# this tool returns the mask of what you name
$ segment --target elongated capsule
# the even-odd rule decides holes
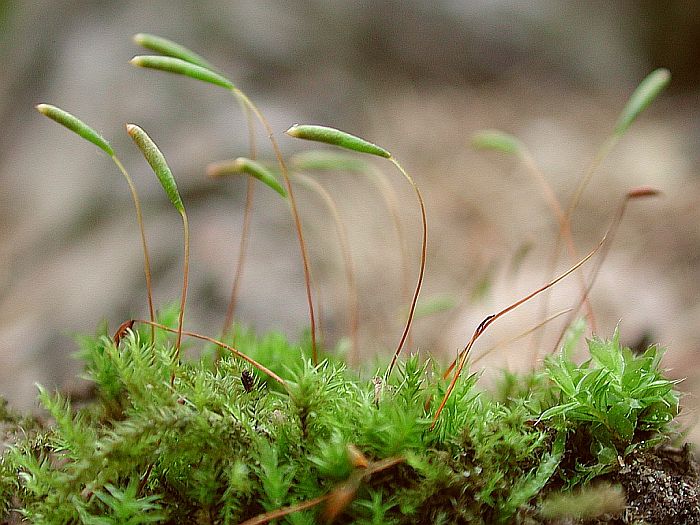
[[[641,186],[630,189],[627,194],[627,198],[633,199],[659,196],[662,192],[655,188],[648,186]]]
[[[663,68],[659,68],[648,75],[638,86],[632,94],[622,111],[618,119],[615,129],[615,134],[620,135],[626,131],[643,110],[647,108],[667,85],[669,84],[671,76],[669,71]]]
[[[130,61],[131,64],[138,66],[186,76],[205,82],[213,84],[228,89],[234,89],[234,84],[223,76],[199,65],[194,64],[178,58],[166,56],[140,55],[133,57]]]
[[[329,127],[317,125],[303,125],[295,124],[285,132],[292,137],[335,145],[341,147],[358,152],[370,154],[386,158],[391,158],[391,153],[383,148],[377,145],[349,133]]]
[[[471,143],[474,148],[498,151],[503,153],[512,154],[518,153],[522,148],[522,144],[516,137],[498,130],[484,130],[476,133],[472,136]]]
[[[108,141],[101,136],[98,132],[73,115],[55,106],[48,104],[38,104],[36,108],[39,112],[67,128],[86,140],[96,145],[111,157],[114,157],[114,151]]]
[[[129,135],[140,150],[156,175],[169,199],[173,205],[181,215],[185,211],[184,206],[177,188],[175,180],[165,158],[151,138],[139,126],[132,124],[127,124],[126,127]]]
[[[183,46],[169,39],[146,33],[138,33],[133,36],[133,40],[136,44],[148,49],[169,57],[177,58],[210,70],[214,70],[214,67],[209,64],[203,57]]]
[[[294,154],[291,158],[291,164],[296,170],[303,171],[315,170],[324,171],[339,171],[366,172],[370,169],[366,163],[355,155],[327,150],[310,150]]]
[[[266,168],[259,163],[250,159],[243,157],[238,157],[232,164],[232,171],[239,173],[244,173],[252,176],[260,181],[278,193],[285,199],[287,196],[287,192],[281,185],[271,171]]]

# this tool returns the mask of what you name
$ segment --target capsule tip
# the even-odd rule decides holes
[[[641,186],[629,190],[627,194],[628,198],[640,198],[657,196],[661,194],[661,191],[655,188],[648,186]]]

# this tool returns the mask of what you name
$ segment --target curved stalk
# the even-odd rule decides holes
[[[232,330],[237,304],[237,298],[245,262],[249,237],[250,224],[254,195],[254,182],[252,178],[248,178],[246,186],[246,198],[243,216],[243,221],[239,243],[239,250],[230,297],[222,329],[222,335],[225,336]]]
[[[420,191],[414,181],[392,155],[389,151],[373,143],[354,135],[331,127],[315,125],[304,125],[294,124],[285,133],[295,138],[327,143],[355,151],[385,158],[391,161],[413,188],[419,201],[422,221],[422,239],[420,265],[418,280],[409,310],[407,321],[398,345],[395,351],[390,364],[385,374],[385,381],[389,377],[407,338],[413,319],[418,298],[422,285],[425,270],[427,241],[427,223],[424,202]]]
[[[284,160],[270,125],[253,102],[229,80],[218,73],[196,63],[188,62],[187,56],[183,57],[181,49],[176,49],[174,53],[169,52],[169,56],[136,56],[129,61],[134,65],[186,76],[221,87],[229,91],[252,112],[265,129],[278,161],[288,192],[303,261],[307,300],[309,307],[309,314],[311,327],[312,355],[313,362],[317,364],[318,360],[316,340],[316,330],[308,259],[303,234],[296,203]],[[159,49],[163,48],[161,39]]]
[[[288,193],[291,211],[293,216],[302,258],[310,323],[312,352],[312,361],[314,365],[318,364],[318,354],[316,336],[316,324],[311,286],[311,280],[307,249],[304,239],[302,225],[287,167],[276,139],[273,131],[269,123],[256,106],[242,91],[235,87],[229,88],[233,94],[243,100],[247,107],[252,111],[267,133],[280,169]]]
[[[580,258],[574,242],[570,224],[570,214],[565,212],[551,187],[535,162],[530,152],[525,146],[521,146],[518,150],[521,160],[539,186],[550,209],[557,219],[559,231],[548,269],[548,275],[552,275],[558,259],[561,240],[564,239],[571,264]],[[587,297],[585,303],[587,321],[592,332],[596,332],[596,323],[593,309]],[[545,294],[541,308],[541,318],[547,318],[549,303],[549,294]],[[583,273],[577,272],[580,290],[584,291],[587,287]],[[541,330],[537,338],[533,340],[533,347],[538,348],[545,331]],[[593,172],[591,170],[588,180]]]
[[[396,193],[381,171],[370,166],[371,173],[367,173],[368,178],[376,185],[388,211],[389,211],[396,233],[400,251],[401,267],[401,297],[408,301],[410,295],[410,278],[408,270],[409,257],[405,233],[400,217],[398,201]],[[407,342],[411,345],[412,335],[409,331]]]
[[[406,323],[403,332],[388,368],[385,374],[385,382],[387,381],[400,354],[409,332],[413,319],[417,302],[419,296],[423,281],[425,270],[427,254],[427,222],[424,201],[421,193],[418,187],[412,178],[403,168],[394,157],[389,157],[389,159],[397,168],[414,189],[420,205],[422,228],[422,235],[420,265],[419,274],[415,290],[412,298]]]
[[[183,222],[184,250],[183,285],[178,324],[178,334],[175,351],[177,364],[179,364],[180,349],[184,318],[184,313],[187,293],[189,264],[189,226],[186,212],[173,175],[164,156],[157,146],[144,130],[133,124],[126,124],[127,132],[141,152],[156,175],[171,203],[181,216]],[[171,377],[171,386],[175,382],[175,371]]]
[[[240,284],[243,274],[248,245],[255,186],[252,179],[248,178],[246,186],[246,197],[243,218],[243,222],[239,244],[239,250],[229,302],[222,330],[222,336],[224,336],[232,329],[237,305],[237,300]],[[256,160],[257,155],[257,151],[255,135],[255,127],[252,112],[239,97],[238,101],[246,116],[250,155],[251,160]]]
[[[154,321],[154,310],[152,298],[150,263],[141,210],[140,200],[134,184],[131,178],[121,162],[117,157],[110,143],[94,129],[72,114],[56,106],[49,104],[39,104],[35,107],[39,112],[75,133],[82,138],[95,145],[107,154],[113,161],[125,178],[129,187],[136,210],[138,226],[140,230],[144,260],[144,270],[146,281],[150,320]],[[151,342],[154,343],[154,332],[152,329]]]
[[[558,262],[560,241],[564,239],[571,258],[577,258],[577,252],[573,240],[571,229],[571,220],[574,212],[580,202],[583,193],[595,173],[617,143],[620,137],[619,135],[615,134],[608,138],[598,151],[586,171],[574,193],[567,210],[560,224],[560,228],[555,245],[555,251],[553,252],[550,269],[550,275]],[[586,308],[586,314],[591,330],[595,331],[596,324],[592,306],[586,293],[584,301]],[[586,290],[586,284],[582,274],[579,274],[580,278],[578,283],[582,286],[582,290]]]
[[[471,364],[472,366],[498,349],[513,343],[529,335],[538,330],[551,321],[573,310],[573,308],[566,308],[568,309],[561,310],[547,317],[547,318],[521,333],[506,340],[499,341],[472,359]],[[451,371],[452,371],[461,357],[461,353],[457,359],[453,362],[445,373],[448,377]]]
[[[300,182],[319,195],[330,212],[334,222],[342,255],[348,288],[349,318],[350,329],[352,344],[352,352],[350,361],[352,362],[357,360],[359,349],[358,333],[359,323],[359,305],[357,287],[354,266],[350,249],[347,233],[334,200],[327,190],[316,180],[301,173],[294,173],[294,177]],[[319,323],[322,317],[319,314]]]
[[[176,345],[176,359],[179,364],[180,358],[180,349],[182,336],[183,332],[184,316],[187,294],[188,286],[189,262],[190,243],[189,240],[189,225],[187,215],[183,208],[181,215],[183,223],[184,252],[183,275],[183,282],[178,323],[178,327]],[[171,384],[174,383],[174,372],[171,380]]]
[[[348,171],[357,172],[365,176],[376,189],[390,215],[395,230],[400,251],[401,275],[401,297],[408,302],[411,296],[410,276],[408,271],[409,263],[409,257],[404,229],[400,218],[398,200],[395,191],[388,181],[386,175],[371,164],[364,163],[346,155],[339,154],[325,150],[312,150],[293,155],[291,161],[293,167],[298,171]],[[406,344],[412,345],[410,331]]]
[[[485,130],[475,134],[472,138],[472,145],[478,149],[498,151],[503,153],[516,155],[526,168],[528,173],[539,187],[546,203],[557,219],[559,230],[555,248],[550,259],[550,263],[547,275],[553,275],[559,254],[561,238],[565,238],[571,264],[579,259],[570,228],[568,216],[564,211],[555,193],[536,163],[528,148],[517,138],[509,134],[494,130]],[[595,332],[595,320],[590,303],[586,300],[587,316],[591,330]],[[546,294],[542,302],[541,311],[541,317],[546,318],[549,305],[549,294]],[[536,339],[530,340],[533,348],[539,347],[544,330],[541,330]],[[579,284],[582,290],[586,290],[586,284],[583,275],[579,273]]]
[[[578,206],[584,191],[597,170],[619,140],[620,136],[616,134],[610,136],[597,152],[580,181],[573,195],[567,210],[560,221],[558,234],[556,239],[555,246],[549,265],[549,274],[552,274],[557,264],[559,257],[559,251],[562,239],[565,240],[570,256],[573,258],[577,257],[577,253],[573,240],[571,229],[571,219],[575,210]],[[582,288],[583,303],[586,307],[586,314],[591,330],[595,331],[596,325],[593,311],[586,288],[590,290],[590,286],[586,286],[585,280],[580,273],[579,283]],[[543,307],[544,314],[549,303],[545,300]]]
[[[593,176],[602,163],[617,143],[618,143],[620,136],[617,134],[613,134],[607,139],[599,149],[587,169],[579,183],[573,195],[566,213],[566,223],[568,228],[573,213],[580,202],[583,193]]]
[[[619,116],[613,132],[599,149],[583,175],[572,197],[557,239],[557,250],[553,253],[552,268],[556,265],[558,257],[558,248],[561,237],[566,236],[571,237],[570,222],[572,216],[580,201],[586,187],[601,164],[633,123],[639,116],[670,83],[670,72],[663,67],[655,70],[644,78],[630,96]],[[588,301],[588,294],[584,293],[583,297],[586,303],[589,314],[593,314]]]
[[[279,383],[283,387],[289,392],[287,382],[272,371],[245,354],[237,350],[233,347],[223,342],[210,337],[189,331],[184,330],[180,333],[182,335],[206,341],[228,350],[236,356],[244,360]],[[162,330],[172,333],[179,333],[179,330],[174,329],[161,324],[145,320],[135,319],[128,322],[148,324]]]
[[[553,348],[552,352],[556,351],[568,328],[572,323],[579,310],[586,300],[601,268],[609,252],[612,241],[616,235],[630,200],[656,196],[660,194],[658,190],[648,187],[643,187],[630,190],[623,199],[604,236],[608,239],[608,243],[603,249],[592,271],[587,288],[583,291],[580,299],[577,305],[573,308],[571,313]]]
[[[112,155],[111,158],[123,175],[126,180],[130,190],[135,208],[142,244],[142,249],[144,257],[144,271],[146,283],[148,300],[149,316],[151,321],[155,321],[155,315],[152,295],[152,277],[150,267],[150,259],[146,240],[140,200],[133,181],[121,162],[116,155]],[[155,328],[151,325],[151,343],[155,344]]]
[[[592,257],[605,242],[606,237],[603,237],[599,244],[585,257],[565,272],[533,292],[513,303],[495,314],[487,316],[477,327],[472,336],[464,348],[460,353],[459,363],[446,392],[435,414],[430,429],[431,431],[436,425],[440,415],[446,404],[466,363],[470,351],[476,341],[494,321],[546,290],[579,268]],[[443,375],[444,380],[450,375],[447,373]]]

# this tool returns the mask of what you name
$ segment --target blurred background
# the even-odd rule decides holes
[[[410,348],[450,360],[483,318],[550,280],[549,262],[557,237],[557,222],[528,170],[514,158],[470,149],[469,136],[482,128],[497,128],[520,137],[565,207],[591,159],[613,130],[617,116],[634,87],[655,67],[669,67],[673,83],[633,126],[598,169],[573,218],[573,238],[581,255],[598,243],[628,188],[648,184],[663,191],[662,197],[631,204],[591,295],[600,335],[609,337],[618,322],[625,344],[636,346],[651,341],[670,347],[666,364],[692,394],[700,384],[696,365],[700,341],[700,211],[698,79],[700,75],[700,4],[694,2],[509,0],[357,1],[202,0],[198,2],[148,1],[92,2],[61,0],[27,2],[0,0],[0,297],[0,393],[21,409],[34,406],[35,382],[66,388],[79,372],[74,337],[107,321],[112,332],[124,319],[148,315],[138,232],[127,185],[104,153],[36,113],[35,103],[53,103],[79,116],[110,140],[140,189],[151,253],[157,306],[179,300],[181,280],[181,225],[150,170],[123,130],[130,121],[146,129],[166,155],[187,206],[192,229],[191,285],[185,327],[214,336],[221,330],[237,257],[245,192],[244,179],[212,180],[205,177],[207,163],[248,154],[246,122],[232,97],[217,87],[128,65],[130,57],[141,52],[130,40],[135,32],[150,32],[178,41],[205,56],[252,98],[271,122],[286,156],[314,147],[282,135],[295,122],[321,123],[357,133],[390,149],[424,191],[429,220],[428,263],[423,298],[438,297],[452,308],[416,320]],[[348,230],[359,283],[361,355],[390,354],[399,339],[407,302],[402,290],[401,253],[390,215],[372,183],[352,173],[313,174],[333,194]],[[301,260],[288,211],[276,194],[260,186],[256,194],[248,261],[241,284],[238,319],[260,331],[279,328],[295,339],[308,324]],[[297,192],[309,247],[325,339],[331,346],[348,335],[347,291],[334,228],[319,197],[300,187]],[[421,225],[415,195],[389,162],[376,162],[398,195],[410,259],[410,282],[417,276]],[[542,318],[542,303],[533,302],[496,323],[475,348],[475,355],[536,325]],[[532,340],[521,339],[478,363],[488,371],[530,365],[537,358]],[[577,303],[579,288],[575,276],[557,286],[549,300],[550,313]],[[550,350],[565,321],[561,317],[537,336],[543,350]],[[263,133],[258,134],[261,158],[273,156]],[[565,270],[568,260],[562,256],[556,270]]]

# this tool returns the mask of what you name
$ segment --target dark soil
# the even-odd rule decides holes
[[[627,507],[622,513],[580,523],[587,525],[619,525],[638,524],[661,525],[691,525],[700,524],[699,469],[688,445],[681,448],[663,447],[629,456],[621,469],[608,477],[609,481],[620,484],[624,489],[627,499]],[[563,525],[568,522],[560,521],[557,525]]]
[[[700,507],[698,466],[691,454],[690,447],[686,445],[683,449],[661,448],[652,453],[642,453],[631,458],[615,477],[615,481],[619,482],[626,490],[628,507],[621,518],[610,523],[632,523],[639,521],[661,525],[700,524]]]

